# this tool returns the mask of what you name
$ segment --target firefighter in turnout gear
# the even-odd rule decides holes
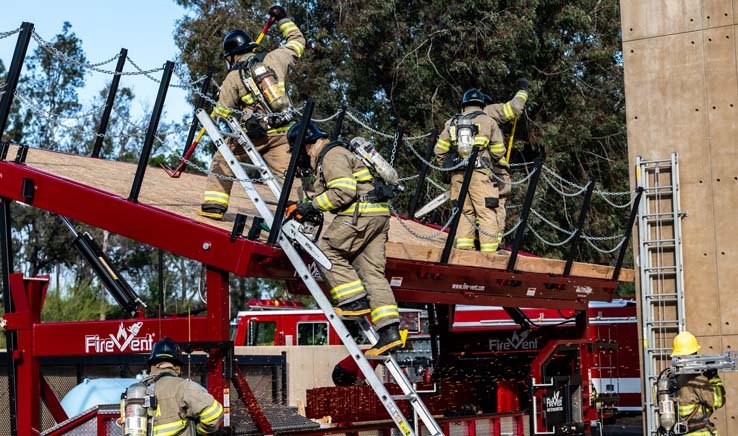
[[[290,67],[294,65],[303,54],[306,42],[300,30],[287,15],[283,7],[275,5],[269,9],[269,15],[275,19],[286,43],[264,55],[255,53],[258,44],[252,41],[249,35],[241,30],[233,30],[226,35],[223,43],[224,55],[229,71],[221,87],[215,114],[224,117],[234,115],[233,108],[247,114],[241,116],[241,125],[258,151],[270,167],[273,173],[282,181],[290,161],[289,148],[286,133],[292,124],[291,104],[285,90],[285,79]],[[198,214],[214,219],[222,219],[228,207],[233,181],[229,179],[233,174],[221,154],[216,152],[212,160],[203,203]],[[246,153],[236,141],[231,139],[229,145],[239,161],[246,158]]]
[[[455,244],[456,249],[475,250],[475,222],[478,222],[479,230],[480,251],[493,253],[498,252],[505,223],[504,207],[500,207],[500,198],[498,184],[490,172],[493,164],[505,159],[506,148],[503,142],[503,136],[496,122],[482,110],[485,105],[485,95],[474,87],[465,93],[462,100],[462,113],[448,120],[435,145],[434,152],[440,164],[447,168],[454,168],[451,174],[451,199],[458,199],[465,173],[465,165],[460,165],[471,153],[472,147],[480,147],[476,162],[468,162],[475,167],[469,186],[467,197],[463,206],[459,205],[463,215],[459,221]]]
[[[525,107],[528,97],[528,90],[529,84],[527,79],[519,79],[516,84],[516,93],[512,99],[505,103],[491,103],[491,98],[485,95],[485,103],[484,112],[488,115],[500,126],[516,119],[521,115]],[[492,167],[493,179],[498,183],[499,197],[499,204],[497,210],[498,222],[503,223],[501,229],[506,221],[506,200],[511,192],[511,180],[507,156],[509,153],[506,149],[506,155],[500,159],[492,163]],[[500,253],[506,253],[501,250]]]
[[[388,238],[390,214],[386,198],[377,197],[374,176],[355,153],[348,149],[349,144],[341,141],[330,142],[327,134],[323,132],[311,121],[307,128],[304,139],[306,154],[297,162],[302,162],[316,173],[315,192],[320,193],[310,200],[299,203],[296,210],[301,216],[310,216],[318,211],[335,213],[335,217],[322,237],[320,248],[333,264],[332,270],[321,269],[337,314],[343,318],[350,319],[369,315],[379,335],[379,341],[364,354],[371,355],[386,354],[403,344],[398,329],[400,320],[398,307],[392,291],[385,277],[385,265],[386,261],[385,244]],[[302,123],[296,123],[287,134],[291,144],[295,143]]]
[[[714,425],[709,418],[715,410],[724,406],[725,396],[725,389],[723,383],[719,377],[716,370],[710,370],[700,374],[685,374],[677,376],[678,396],[678,412],[680,420],[685,421],[688,429],[687,436],[700,436],[719,435]],[[685,331],[680,333],[674,338],[672,356],[683,356],[696,354],[700,347],[697,340],[691,333]]]
[[[153,385],[153,394],[156,398],[155,409],[149,419],[153,419],[153,431],[150,436],[166,436],[215,433],[218,429],[223,419],[223,407],[214,397],[198,384],[189,380],[180,378],[183,363],[178,344],[169,338],[165,337],[154,344],[150,355],[147,360],[150,370],[150,375],[143,379],[141,383],[147,386],[147,392]]]

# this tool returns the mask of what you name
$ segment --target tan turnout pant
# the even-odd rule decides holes
[[[475,170],[472,175],[467,194],[462,210],[463,216],[460,217],[455,240],[455,249],[474,250],[474,245],[476,229],[474,223],[478,222],[479,229],[480,252],[494,252],[498,250],[505,221],[504,202],[499,197],[497,186],[483,170]],[[452,174],[451,181],[451,198],[457,201],[463,183],[464,171],[457,171]],[[497,198],[499,203],[497,207],[491,208],[487,206],[487,199]]]
[[[321,270],[331,297],[335,304],[339,305],[356,300],[368,294],[371,310],[371,319],[377,329],[394,323],[399,323],[399,313],[393,293],[385,277],[385,267],[386,261],[385,244],[388,237],[390,216],[359,216],[356,225],[352,224],[352,216],[337,215],[323,235],[320,248],[333,263],[332,270]]]
[[[270,134],[252,142],[281,184],[284,180],[284,175],[289,165],[290,159],[290,147],[285,133],[279,134]],[[219,204],[228,206],[233,181],[221,178],[216,175],[234,177],[233,173],[220,152],[216,151],[211,162],[206,191],[204,197],[203,204]],[[234,140],[229,140],[229,145],[238,160],[244,162],[250,161],[244,149]]]

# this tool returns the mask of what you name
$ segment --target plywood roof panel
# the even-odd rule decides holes
[[[179,179],[170,178],[161,168],[147,167],[138,202],[208,225],[230,231],[236,212],[252,217],[257,213],[241,188],[233,187],[230,208],[223,221],[216,221],[201,217],[197,214],[207,179],[203,176],[184,173]],[[39,150],[30,148],[26,162],[26,166],[127,198],[135,175],[136,165]],[[399,259],[426,262],[438,262],[445,242],[445,233],[432,240],[416,238],[403,227],[408,226],[415,234],[433,234],[436,230],[411,221],[404,221],[404,226],[393,217],[387,249],[388,256]],[[499,269],[505,269],[508,257],[495,254],[453,250],[449,264]],[[520,271],[550,274],[562,274],[566,262],[562,260],[520,256],[515,268]],[[608,266],[574,263],[571,276],[604,279],[612,278],[613,268]],[[633,270],[623,269],[620,281],[634,281]],[[265,200],[275,200],[265,186],[258,186]],[[326,214],[326,226],[332,218],[331,214]],[[267,236],[262,233],[262,240]],[[247,226],[252,222],[249,218]]]

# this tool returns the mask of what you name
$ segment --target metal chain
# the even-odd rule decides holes
[[[435,239],[443,233],[451,224],[455,216],[459,211],[458,207],[453,208],[451,215],[448,221],[437,231],[431,234],[427,235],[423,235],[416,232],[404,223],[404,221],[399,217],[397,212],[390,203],[390,209],[402,226],[406,231],[415,237],[421,239],[428,240]]]
[[[428,183],[437,189],[441,191],[445,191],[448,190],[448,187],[441,186],[440,184],[431,178],[427,176],[426,180]]]
[[[407,140],[404,141],[405,146],[411,150],[419,160],[429,167],[435,170],[445,172],[453,171],[462,167],[466,166],[468,159],[463,160],[455,166],[448,168],[441,167],[437,166],[426,160],[413,148]]]
[[[634,198],[631,198],[627,203],[623,204],[617,204],[611,201],[607,198],[607,196],[602,193],[598,193],[600,196],[606,203],[615,208],[628,208],[633,204]],[[632,192],[627,192],[624,194],[630,195],[631,193]],[[610,193],[611,195],[614,193]]]
[[[558,242],[553,242],[549,241],[544,238],[538,233],[536,231],[530,224],[527,224],[527,228],[541,241],[546,245],[557,247],[567,244],[574,236],[574,232],[568,236],[565,240]]]
[[[28,97],[24,96],[19,90],[16,90],[15,95],[22,103],[26,104],[32,108],[32,112],[37,115],[42,115],[50,119],[73,120],[77,120],[81,118],[85,118],[89,117],[94,116],[96,112],[91,109],[86,113],[80,115],[70,116],[63,116],[59,114],[52,113],[43,108],[35,103]]]
[[[84,63],[80,62],[75,59],[68,56],[64,53],[54,48],[52,44],[46,41],[34,31],[32,34],[32,38],[37,42],[40,47],[57,57],[70,64],[75,65],[98,72],[106,74],[118,74],[114,71],[108,71],[100,69],[99,67],[117,60],[120,55],[119,53],[104,61],[92,64],[90,63]]]
[[[492,238],[496,238],[499,236],[500,239],[513,233],[518,227],[522,223],[519,219],[514,226],[506,232],[496,235],[488,232],[479,227],[478,224],[465,214],[462,213],[462,215],[467,221],[470,224],[479,232],[484,235]]]
[[[593,236],[582,233],[582,238],[584,239],[596,241],[600,241],[613,240],[622,238],[626,235],[624,234],[617,235],[611,236]]]
[[[555,185],[553,181],[545,174],[547,173],[542,173],[542,177],[554,191],[561,195],[565,197],[575,197],[580,195],[586,191],[587,187],[583,187],[576,192],[570,193],[563,191],[563,188],[560,184],[559,186]]]
[[[564,229],[553,223],[540,214],[539,212],[532,208],[530,208],[530,211],[535,215],[542,221],[551,227],[561,232],[570,236],[574,234],[575,232]]]
[[[394,139],[390,158],[389,165],[394,168],[394,163],[399,143],[400,136],[399,131],[394,135]]]
[[[585,241],[593,248],[597,251],[604,254],[610,254],[620,249],[623,244],[625,243],[626,239],[624,236],[619,243],[613,248],[609,250],[605,250],[595,245],[590,239],[591,238],[585,238]]]
[[[360,120],[354,114],[350,112],[346,112],[346,115],[353,121],[365,129],[379,136],[389,139],[393,138],[394,135],[391,135],[377,130],[369,126]]]
[[[397,179],[397,181],[398,183],[403,182],[414,179],[419,178],[420,175],[418,174],[415,175]]]
[[[3,39],[14,35],[15,34],[20,32],[21,30],[21,28],[20,27],[10,31],[4,32],[0,32],[0,39]]]
[[[148,70],[144,70],[137,65],[129,55],[126,60],[139,72],[135,73],[120,73],[123,75],[143,75],[153,81],[157,83],[161,82],[160,80],[150,75],[152,73],[161,71],[165,70],[163,66],[161,67]]]
[[[340,109],[333,114],[326,118],[322,119],[317,119],[313,118],[313,121],[317,123],[322,123],[330,121],[337,117],[341,112]]]

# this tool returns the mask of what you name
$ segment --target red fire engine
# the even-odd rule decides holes
[[[593,302],[589,303],[589,334],[595,350],[591,378],[601,412],[606,415],[619,412],[641,412],[639,366],[637,348],[637,319],[635,299],[616,299],[609,303]],[[234,344],[244,346],[287,346],[341,345],[340,339],[326,320],[321,310],[308,310],[298,303],[275,300],[250,300],[248,311],[240,311],[232,324]],[[481,348],[465,352],[465,356],[482,356],[499,353],[539,352],[543,343],[531,336],[530,330],[519,332],[515,330],[519,327],[501,306],[486,306],[456,305],[451,330],[455,332],[467,332],[474,337],[490,339]],[[402,327],[408,329],[408,339],[413,345],[400,352],[398,359],[410,374],[410,380],[419,381],[418,375],[432,374],[427,311],[415,309],[401,309]],[[565,329],[572,327],[574,311],[566,310],[522,308],[523,312],[535,328],[554,327]],[[355,336],[357,341],[362,338],[358,331]],[[506,336],[497,336],[503,332],[511,332]]]

